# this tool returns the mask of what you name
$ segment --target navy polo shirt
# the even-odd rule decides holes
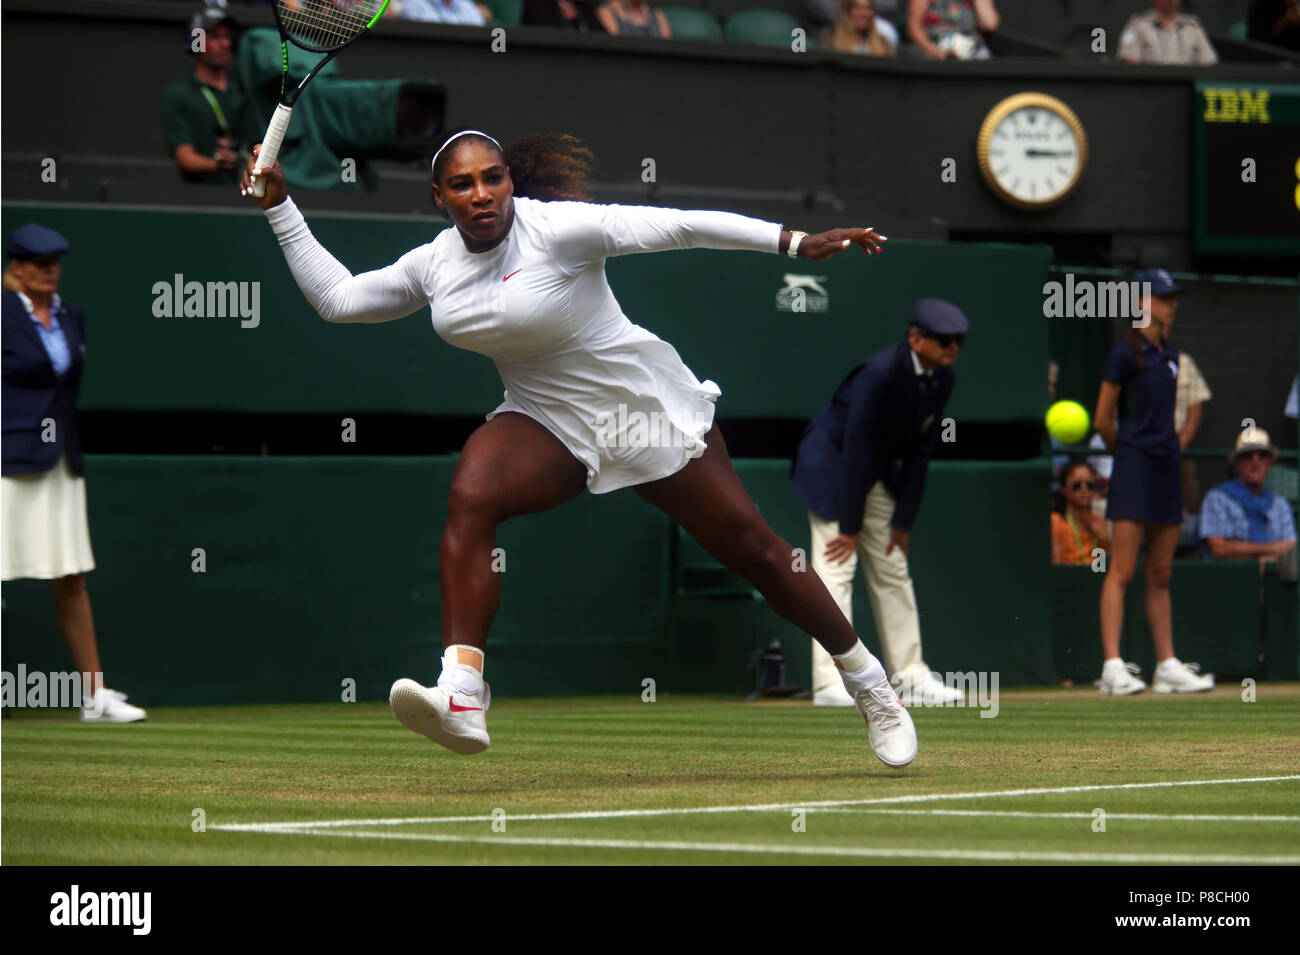
[[[1179,361],[1178,351],[1170,345],[1160,348],[1142,335],[1143,353],[1141,367],[1130,344],[1125,340],[1114,346],[1106,360],[1102,375],[1104,380],[1117,383],[1121,386],[1119,425],[1117,446],[1130,448],[1155,457],[1178,457],[1180,446],[1174,423],[1174,410]]]

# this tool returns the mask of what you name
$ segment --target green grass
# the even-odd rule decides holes
[[[476,757],[457,757],[405,729],[379,703],[155,709],[146,723],[123,726],[82,726],[69,711],[16,711],[3,722],[3,864],[590,864],[968,863],[1034,861],[1089,862],[1160,861],[1167,854],[1198,862],[1300,860],[1300,822],[1127,820],[1115,814],[1300,816],[1300,780],[885,803],[897,797],[1300,774],[1300,687],[1262,684],[1256,702],[1245,704],[1232,686],[1199,698],[1102,698],[1087,690],[1003,691],[997,718],[981,719],[977,708],[913,709],[922,748],[915,764],[892,771],[874,759],[857,713],[788,702],[750,704],[700,697],[500,700],[488,716],[494,747]],[[490,815],[505,809],[507,831],[494,833],[490,820],[348,827],[297,834],[227,831],[215,827],[240,823]],[[783,809],[528,821],[523,814],[770,805]],[[793,832],[791,805],[843,800],[880,802],[807,811],[805,832]],[[935,815],[934,810],[1074,814],[1070,816]],[[207,832],[190,830],[195,808],[206,811]],[[933,852],[989,852],[987,857],[943,859]],[[673,844],[656,849],[600,844],[629,841]],[[1094,809],[1108,813],[1105,833],[1092,831]],[[848,857],[817,854],[827,850],[883,853]],[[1052,858],[1016,858],[1014,853],[1052,853]]]

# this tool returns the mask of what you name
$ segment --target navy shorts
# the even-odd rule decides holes
[[[1180,524],[1182,520],[1181,482],[1179,457],[1153,457],[1131,448],[1121,446],[1116,449],[1109,486],[1106,515],[1108,520],[1129,520],[1147,523]]]

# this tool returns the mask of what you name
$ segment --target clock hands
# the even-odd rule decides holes
[[[1066,158],[1074,155],[1074,150],[1064,150],[1058,151],[1028,148],[1024,152],[1025,157]]]

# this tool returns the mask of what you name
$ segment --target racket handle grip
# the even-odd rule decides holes
[[[288,128],[293,108],[282,104],[277,105],[262,142],[255,164],[255,170],[260,172],[274,165]],[[259,198],[265,195],[266,181],[260,176],[254,181],[253,194]]]

